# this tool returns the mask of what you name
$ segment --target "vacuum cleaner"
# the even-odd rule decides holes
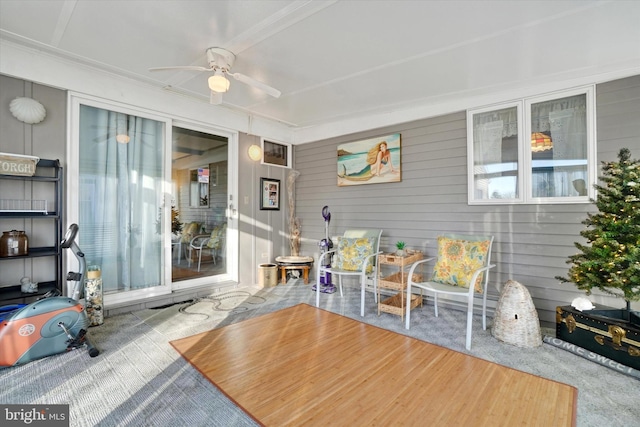
[[[327,252],[331,251],[333,247],[333,243],[329,237],[329,226],[331,215],[328,206],[324,206],[322,210],[322,214],[325,224],[325,238],[319,242],[320,252],[320,258]],[[320,292],[325,293],[333,293],[336,291],[336,287],[332,284],[331,277],[331,273],[325,271],[320,274],[320,283],[313,286],[311,290],[316,291],[318,284],[320,287]],[[325,257],[324,263],[323,267],[331,267],[331,255]]]
[[[5,367],[24,364],[39,359],[85,346],[91,358],[97,356],[100,352],[91,343],[87,335],[89,320],[83,307],[79,302],[86,266],[84,255],[74,240],[78,231],[78,224],[71,224],[61,244],[62,248],[71,249],[78,260],[80,272],[68,272],[67,281],[76,281],[71,298],[60,296],[57,290],[51,291],[35,302],[28,304],[17,304],[0,307],[0,366]]]

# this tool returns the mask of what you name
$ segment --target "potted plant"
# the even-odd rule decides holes
[[[179,212],[177,208],[173,205],[172,204],[171,210],[172,224],[171,228],[172,230],[172,234],[178,235],[181,233],[183,225],[179,217]]]
[[[404,250],[405,248],[405,242],[403,241],[400,241],[396,242],[396,255],[401,257],[404,256],[405,252]]]
[[[640,301],[640,161],[632,159],[629,149],[623,147],[618,154],[618,161],[603,162],[603,174],[600,178],[603,185],[594,185],[598,192],[597,200],[591,200],[598,207],[598,212],[590,213],[582,223],[588,227],[579,234],[586,239],[588,244],[574,243],[579,253],[570,256],[566,263],[571,264],[567,277],[559,276],[555,278],[564,283],[570,282],[589,296],[594,288],[607,294],[624,299],[627,306],[623,309],[600,307],[583,313],[578,310],[570,316],[561,317],[572,307],[558,307],[558,322],[557,335],[561,332],[561,326],[564,322],[575,337],[586,332],[579,328],[574,328],[581,318],[588,324],[591,317],[596,319],[594,325],[605,325],[606,333],[596,332],[584,337],[586,343],[572,341],[588,349],[586,342],[595,343],[595,348],[599,348],[603,351],[617,350],[604,355],[629,365],[626,360],[617,359],[618,350],[628,350],[629,354],[639,351],[635,345],[625,345],[624,336],[637,340],[640,329],[640,318],[639,313],[631,311],[631,301]],[[616,333],[623,333],[623,338],[616,337]],[[618,325],[620,329],[615,329],[612,325]],[[635,364],[640,363],[635,356]],[[602,351],[592,350],[603,355]]]
[[[180,220],[179,216],[179,212],[175,205],[172,205],[171,210],[171,232],[174,237],[171,239],[177,238],[180,234],[182,230],[183,226],[182,222]],[[162,208],[158,208],[158,218],[156,222],[156,231],[159,235],[161,233],[162,225]]]

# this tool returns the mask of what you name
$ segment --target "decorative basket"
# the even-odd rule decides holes
[[[0,212],[37,212],[45,214],[47,213],[47,200],[27,200],[5,199],[0,199]]]
[[[407,281],[409,276],[408,272],[400,273],[402,272],[397,272],[385,277],[380,279],[381,283],[381,287],[387,289],[391,289],[402,290],[406,288]],[[413,282],[422,282],[422,274],[413,273]]]
[[[541,346],[542,339],[538,315],[528,290],[520,283],[509,279],[505,285],[499,298],[492,327],[492,335],[500,341],[520,347],[524,347],[528,348]]]
[[[379,306],[379,311],[392,314],[398,315],[403,317],[406,309],[406,295],[403,291],[382,301]],[[419,305],[422,305],[422,296],[413,294],[412,293],[410,302],[411,310]]]
[[[403,257],[399,256],[394,253],[383,254],[379,255],[380,263],[390,265],[403,266],[401,265],[407,266],[413,263],[422,259],[422,252],[417,250],[413,250],[405,249],[405,256]]]

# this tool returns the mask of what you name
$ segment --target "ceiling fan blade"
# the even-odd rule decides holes
[[[245,75],[238,73],[226,73],[233,77],[237,80],[241,82],[256,88],[276,98],[280,97],[281,93],[280,91],[259,81]]]
[[[222,102],[222,93],[217,92],[213,91],[210,91],[210,103],[216,105],[220,105]]]
[[[161,67],[149,68],[149,71],[153,71],[152,72],[156,71],[175,70],[179,70],[200,71],[211,71],[215,70],[212,68],[208,68],[200,66],[168,66],[166,67]]]

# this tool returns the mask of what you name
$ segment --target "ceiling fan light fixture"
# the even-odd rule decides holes
[[[211,90],[215,92],[222,93],[227,92],[230,86],[230,81],[223,75],[222,71],[218,71],[208,79],[208,85]]]
[[[117,134],[116,136],[116,140],[117,142],[122,144],[126,144],[130,142],[130,137],[126,134]]]
[[[280,91],[264,83],[240,73],[230,73],[236,58],[234,54],[226,49],[217,47],[210,47],[206,51],[208,67],[196,66],[171,66],[150,68],[149,71],[178,70],[183,70],[209,72],[214,72],[208,79],[208,86],[210,90],[210,102],[213,104],[221,104],[221,99],[220,95],[226,93],[230,88],[230,83],[229,78],[232,77],[236,80],[244,84],[248,85],[269,95],[276,98],[280,97],[281,93]]]

